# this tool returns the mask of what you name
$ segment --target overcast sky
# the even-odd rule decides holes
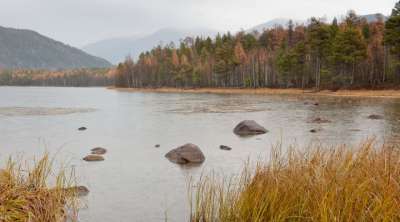
[[[161,28],[192,28],[203,27],[224,31],[228,30],[235,31],[242,28],[246,29],[275,18],[290,18],[298,20],[304,20],[312,16],[323,17],[331,17],[345,14],[350,9],[354,9],[359,14],[377,13],[390,14],[396,0],[0,0],[0,26],[32,29],[50,37],[78,47],[100,40],[112,37],[127,36],[138,34],[149,33]]]

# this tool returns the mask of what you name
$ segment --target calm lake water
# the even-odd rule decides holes
[[[91,192],[83,201],[86,205],[80,212],[80,221],[102,222],[117,221],[142,221],[147,222],[166,221],[187,221],[188,213],[187,180],[191,177],[198,178],[200,174],[212,171],[229,176],[238,172],[246,161],[267,158],[272,145],[282,141],[284,146],[294,144],[304,146],[311,143],[336,144],[348,143],[356,144],[369,137],[375,136],[379,141],[398,142],[400,137],[400,100],[392,99],[353,99],[349,98],[243,95],[185,94],[141,93],[120,92],[101,88],[70,88],[0,87],[0,166],[4,165],[9,156],[22,156],[28,159],[38,157],[46,151],[57,158],[58,162],[76,168],[79,184],[87,186]],[[199,145],[206,157],[205,163],[198,167],[184,168],[169,162],[164,156],[169,150],[189,142]],[[239,138],[231,132],[236,124],[244,119],[253,119],[271,131],[264,135],[247,138]],[[108,149],[104,162],[90,163],[80,160],[98,145]],[[318,117],[331,120],[331,123],[319,124],[310,121]],[[371,120],[366,117],[372,114],[384,115],[384,120]],[[223,151],[218,148],[221,144],[233,147],[233,151]],[[319,106],[303,104],[307,101],[319,101]],[[312,128],[321,129],[317,134],[309,133]],[[86,131],[77,131],[80,126],[88,127]],[[161,148],[155,148],[155,144],[160,144]]]

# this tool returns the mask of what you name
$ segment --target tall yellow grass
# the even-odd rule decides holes
[[[377,146],[371,139],[356,147],[342,146],[326,148],[321,146],[308,148],[304,153],[292,148],[283,153],[281,148],[274,148],[271,154],[271,159],[265,163],[259,163],[254,169],[246,166],[240,177],[232,179],[222,179],[212,175],[201,178],[199,182],[191,186],[190,194],[191,200],[191,221],[198,222],[250,222],[273,221],[316,221],[320,222],[343,221],[400,221],[400,150],[398,146]]]
[[[60,170],[57,174],[53,174],[52,170],[52,161],[47,154],[38,161],[36,161],[33,167],[25,166],[22,162],[16,162],[10,158],[6,167],[0,171],[0,222],[45,222],[70,221],[76,221],[76,205],[77,193],[68,188],[74,184],[74,176],[72,171],[68,175],[64,170]],[[53,179],[54,187],[48,187],[49,179]]]

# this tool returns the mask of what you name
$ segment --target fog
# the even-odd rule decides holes
[[[288,18],[304,20],[312,16],[332,18],[330,17],[344,15],[348,10],[353,9],[360,14],[380,13],[389,14],[396,1],[392,0],[306,0],[300,1],[294,0],[168,0],[57,0],[1,0],[0,7],[0,26],[28,29],[32,29],[50,37],[78,47],[100,40],[115,37],[141,35],[155,31],[162,28],[206,28],[224,31],[234,31],[248,28],[275,18]]]

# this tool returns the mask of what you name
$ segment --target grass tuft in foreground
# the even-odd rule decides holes
[[[23,167],[22,163],[14,161],[11,158],[4,169],[0,169],[0,221],[9,222],[40,222],[75,221],[76,215],[76,202],[77,196],[75,192],[67,188],[74,184],[73,173],[67,175],[63,169],[52,178],[52,162],[47,154],[43,158],[36,162],[33,167]],[[54,186],[50,188],[48,185],[48,179],[53,179]]]
[[[191,221],[198,222],[228,222],[295,221],[316,221],[320,222],[343,221],[400,221],[400,148],[395,146],[377,146],[370,140],[356,147],[342,146],[333,148],[329,147],[311,147],[305,153],[292,148],[284,154],[279,147],[272,150],[270,162],[258,164],[252,171],[247,165],[240,177],[230,180],[218,178],[214,175],[204,177],[190,190],[191,198]]]

